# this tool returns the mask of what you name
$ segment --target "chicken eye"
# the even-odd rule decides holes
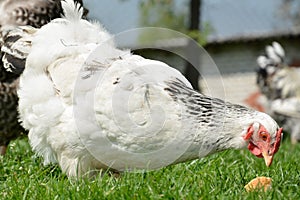
[[[266,141],[268,137],[267,133],[263,132],[260,133],[260,134],[263,141]]]

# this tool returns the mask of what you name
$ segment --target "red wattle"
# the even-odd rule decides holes
[[[248,146],[249,151],[254,155],[260,158],[264,157],[262,155],[262,151],[255,145],[251,142],[250,142]]]

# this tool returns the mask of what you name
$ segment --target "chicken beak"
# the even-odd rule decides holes
[[[269,155],[268,151],[267,150],[263,150],[262,153],[262,155],[265,161],[266,166],[268,167],[272,164],[273,156],[274,155]]]

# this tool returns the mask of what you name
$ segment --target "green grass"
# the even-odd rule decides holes
[[[299,164],[300,152],[300,145],[295,146],[291,146],[289,141],[284,141],[279,152],[275,156],[272,166],[268,169],[264,164],[264,160],[253,157],[247,150],[239,151],[232,150],[224,152],[191,162],[168,167],[156,171],[152,171],[145,173],[125,173],[118,178],[106,174],[94,180],[69,180],[60,170],[56,165],[44,167],[40,159],[35,157],[31,151],[26,139],[22,139],[11,143],[8,153],[5,157],[0,158],[0,199],[102,199],[231,199],[300,199],[300,168]],[[272,189],[267,192],[262,191],[247,193],[244,188],[244,185],[257,176],[267,176],[273,179]]]

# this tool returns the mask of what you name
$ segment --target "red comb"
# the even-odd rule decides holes
[[[273,154],[271,155],[274,155],[279,149],[280,144],[282,135],[282,132],[283,128],[281,128],[277,131],[276,136],[276,138],[273,149]]]

